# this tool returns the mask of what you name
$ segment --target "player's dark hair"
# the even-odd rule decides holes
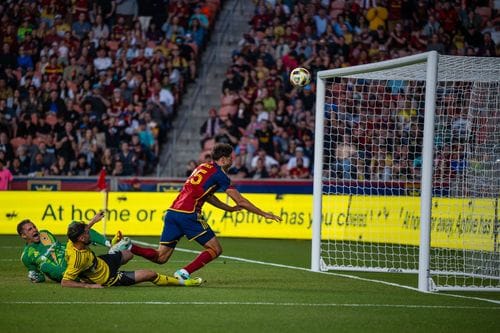
[[[212,158],[215,162],[216,161],[222,157],[228,157],[232,155],[233,149],[231,145],[223,143],[219,143],[214,146],[214,147],[212,151]]]
[[[68,227],[67,233],[67,237],[73,242],[76,242],[79,236],[83,234],[85,231],[85,227],[86,227],[85,223],[81,222],[73,221]]]
[[[23,232],[23,229],[24,225],[28,224],[29,223],[34,223],[31,220],[27,219],[25,219],[18,223],[17,228],[17,233],[21,236]]]

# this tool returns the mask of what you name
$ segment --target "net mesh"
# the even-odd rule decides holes
[[[321,250],[321,269],[377,270],[403,272],[417,272],[420,234],[420,189],[426,79],[426,62],[382,70],[356,72],[327,79],[325,94],[324,158],[322,179],[323,187],[323,216]],[[437,287],[500,287],[500,260],[498,252],[498,198],[500,191],[500,85],[500,60],[491,58],[458,57],[440,56],[436,91],[430,267],[433,280]]]

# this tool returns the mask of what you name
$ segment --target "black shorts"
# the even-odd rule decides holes
[[[105,284],[105,286],[127,286],[135,284],[135,273],[132,271],[118,271],[121,265],[122,253],[120,252],[116,252],[118,253],[101,255],[99,257],[108,265],[110,272],[110,276],[108,280]]]

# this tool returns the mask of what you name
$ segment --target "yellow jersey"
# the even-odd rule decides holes
[[[110,270],[108,264],[103,260],[95,255],[93,251],[88,248],[83,250],[77,250],[71,240],[68,240],[66,247],[65,256],[67,267],[62,278],[65,280],[75,280],[79,279],[86,282],[104,285],[107,283],[110,277]]]

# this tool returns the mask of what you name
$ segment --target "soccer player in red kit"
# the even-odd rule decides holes
[[[137,251],[141,253],[134,253],[160,264],[167,262],[174,250],[180,238],[184,235],[190,240],[195,240],[205,248],[192,262],[175,272],[174,276],[184,280],[189,279],[191,274],[219,256],[222,252],[221,244],[208,224],[202,217],[201,210],[203,204],[207,202],[218,208],[231,212],[244,209],[270,220],[281,221],[280,217],[268,212],[263,211],[241,195],[232,185],[226,171],[232,166],[232,146],[227,144],[216,144],[212,152],[212,162],[202,164],[195,168],[184,184],[182,189],[165,215],[163,232],[162,232],[158,249],[133,248],[132,252]],[[218,190],[225,191],[237,205],[231,206],[219,200],[214,194]]]

